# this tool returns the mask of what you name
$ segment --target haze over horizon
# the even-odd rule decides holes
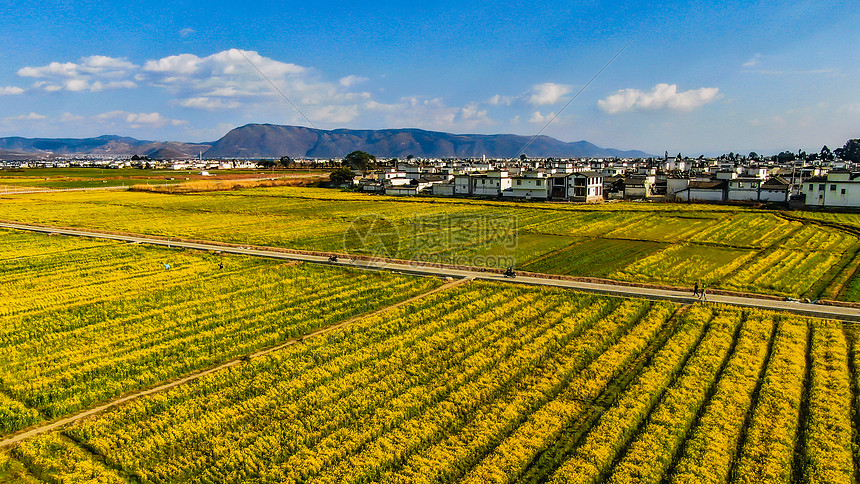
[[[49,137],[89,137],[112,133],[143,139],[213,142],[232,128],[250,123],[309,125],[246,60],[246,56],[322,129],[417,128],[457,133],[533,135],[630,39],[631,45],[542,133],[566,141],[587,140],[598,145],[657,153],[716,154],[728,151],[770,153],[786,150],[833,148],[860,134],[860,63],[858,23],[860,13],[849,2],[702,2],[695,5],[669,6],[645,1],[621,6],[605,2],[480,2],[472,4],[437,2],[415,6],[383,1],[371,6],[332,1],[307,4],[261,1],[238,10],[228,2],[105,2],[74,5],[56,1],[1,6],[7,49],[0,53],[0,136]]]

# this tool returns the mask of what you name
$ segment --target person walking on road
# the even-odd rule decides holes
[[[700,294],[700,300],[703,301],[707,301],[706,296],[706,288],[704,282],[701,287]]]
[[[699,296],[699,285],[697,281],[694,286],[693,293],[694,296]]]

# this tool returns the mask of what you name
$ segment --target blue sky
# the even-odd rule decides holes
[[[686,154],[819,149],[825,143],[833,149],[860,132],[860,11],[853,2],[691,2],[673,6],[657,2],[428,2],[348,2],[96,1],[60,2],[51,0],[0,6],[4,49],[0,51],[0,136],[79,137],[113,134],[160,140],[213,141],[235,126],[256,122],[309,125],[250,64],[256,66],[320,128],[380,128],[413,127],[461,133],[537,133],[628,41],[630,45],[543,133],[568,141],[585,139],[602,146]]]

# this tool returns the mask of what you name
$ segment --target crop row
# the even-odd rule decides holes
[[[76,251],[56,253],[51,260],[36,255],[24,271],[45,267],[47,282],[20,277],[21,270],[3,274],[1,300],[19,308],[6,314],[0,334],[0,434],[30,425],[42,415],[50,418],[64,415],[136,388],[157,383],[233,357],[247,353],[390,304],[440,284],[432,279],[272,262],[240,257],[224,257],[225,268],[221,271],[208,255],[114,244],[103,251],[123,270],[105,270],[110,265],[97,257],[91,260]],[[150,268],[162,257],[176,263],[170,271]],[[29,295],[30,304],[18,301],[20,294]],[[93,272],[75,279],[74,272]]]
[[[475,284],[450,290],[384,316],[371,317],[354,326],[285,350],[276,355],[134,403],[70,429],[68,433],[106,456],[108,463],[146,482],[183,480],[194,476],[202,482],[234,482],[254,476],[270,481],[355,479],[407,471],[420,463],[407,458],[436,455],[443,461],[457,464],[459,455],[472,455],[476,451],[490,452],[495,445],[510,438],[523,420],[563,394],[577,376],[598,388],[615,374],[608,361],[621,365],[665,323],[670,306],[632,301],[619,306],[617,300],[552,291],[539,291]],[[446,438],[456,435],[463,437],[460,452]],[[595,364],[600,354],[610,355]]]
[[[675,334],[652,360],[648,366],[632,385],[621,395],[615,405],[606,411],[582,443],[568,460],[560,465],[552,477],[551,481],[560,483],[571,482],[586,484],[600,482],[609,472],[613,464],[644,420],[649,415],[671,381],[684,365],[685,360],[701,338],[704,325],[712,316],[710,309],[704,306],[696,306],[683,316],[683,321]]]
[[[857,248],[858,237],[836,227],[791,221],[774,212],[700,206],[639,206],[629,204],[595,207],[436,199],[430,200],[374,197],[302,188],[277,188],[262,190],[168,196],[142,193],[40,194],[15,196],[0,202],[0,218],[72,226],[83,226],[157,235],[287,247],[296,249],[363,252],[361,246],[344,245],[344,237],[354,221],[369,213],[392,223],[394,240],[400,248],[396,255],[405,258],[439,252],[450,260],[465,259],[476,265],[494,265],[498,261],[485,255],[515,255],[517,265],[527,265],[546,257],[545,263],[532,265],[534,269],[555,273],[617,278],[629,281],[691,285],[697,281],[732,289],[798,297],[827,293],[827,268]],[[515,223],[522,246],[482,249],[501,238],[473,228],[493,219]],[[604,262],[572,266],[567,261],[603,251],[602,244],[590,243],[554,255],[569,238],[570,242],[595,237],[607,244],[614,257]],[[647,249],[646,244],[668,244],[669,249],[655,253]],[[331,199],[350,200],[350,204],[328,203]]]
[[[697,304],[679,313],[677,305],[579,294],[564,290],[472,282],[432,295],[233,368],[134,402],[13,448],[11,456],[49,481],[60,482],[82,469],[125,477],[138,482],[508,482],[766,482],[851,482],[854,471],[852,409],[848,346],[841,324],[708,304]]]
[[[727,482],[746,422],[745,416],[751,406],[761,371],[765,364],[769,347],[767,343],[771,338],[774,325],[772,317],[753,315],[744,321],[733,352],[715,387],[714,392],[687,442],[672,475],[672,483]]]
[[[794,452],[797,445],[797,433],[803,395],[803,383],[807,368],[806,359],[808,330],[806,324],[798,324],[789,320],[782,320],[778,324],[772,350],[746,435],[740,458],[734,471],[734,483],[790,483],[792,479]]]

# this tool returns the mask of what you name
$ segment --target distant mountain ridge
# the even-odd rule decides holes
[[[213,143],[192,143],[139,140],[129,137],[105,135],[92,138],[34,138],[12,137],[0,138],[0,156],[7,158],[25,156],[45,158],[55,155],[71,155],[76,154],[99,155],[145,155],[155,159],[178,158],[192,158],[209,149]]]
[[[265,124],[250,124],[233,129],[216,142],[193,143],[140,140],[129,137],[107,135],[91,138],[34,138],[12,137],[0,138],[0,158],[21,157],[45,158],[56,156],[79,154],[94,155],[145,155],[154,159],[193,158],[202,152],[205,158],[277,158],[285,155],[298,158],[338,158],[351,151],[362,150],[379,157],[406,157],[410,155],[425,158],[476,158],[484,155],[491,158],[508,158],[516,156],[531,137],[509,134],[455,134],[411,128],[403,129],[364,130],[342,129],[324,131],[306,127]],[[526,155],[532,157],[648,157],[647,153],[636,150],[625,151],[599,147],[586,141],[565,142],[546,136],[538,136],[525,150]]]
[[[507,158],[517,156],[530,137],[508,134],[483,135],[479,134],[455,134],[411,128],[399,129],[365,130],[341,129],[323,131],[306,127],[265,124],[249,124],[233,129],[213,145],[203,156],[213,158],[233,158],[276,157],[281,156],[327,158],[340,157],[342,153],[361,150],[379,157],[404,157],[409,156],[433,158],[472,158],[484,155],[488,157]],[[539,157],[648,157],[647,153],[635,150],[625,151],[608,148],[601,148],[587,141],[565,142],[546,136],[538,136],[525,151],[526,156]],[[327,134],[331,142],[325,139],[323,133]]]

